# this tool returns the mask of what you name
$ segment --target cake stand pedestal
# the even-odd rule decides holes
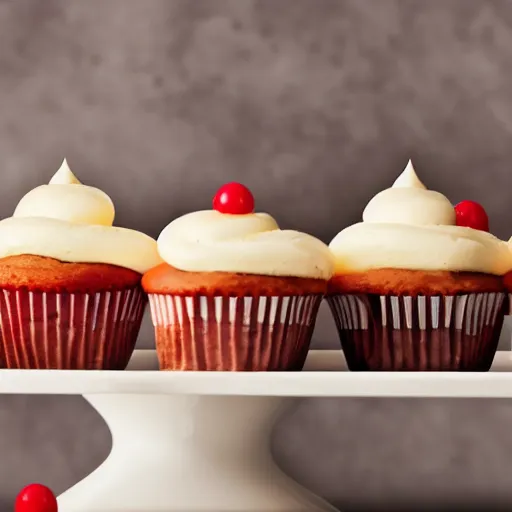
[[[283,473],[273,461],[270,445],[270,434],[277,417],[298,398],[313,397],[512,397],[512,361],[510,352],[498,353],[491,373],[347,373],[342,353],[335,351],[311,352],[304,372],[280,373],[159,372],[154,351],[136,351],[126,372],[95,371],[66,371],[0,370],[0,393],[33,394],[82,394],[105,420],[112,433],[113,445],[111,453],[100,467],[59,497],[59,512],[328,512],[336,509],[300,486]]]

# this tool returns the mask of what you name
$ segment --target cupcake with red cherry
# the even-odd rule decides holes
[[[374,370],[391,371],[408,370],[485,371],[490,368],[496,351],[505,312],[505,292],[503,276],[512,269],[512,255],[508,244],[489,233],[489,223],[485,210],[475,202],[465,201],[454,207],[444,195],[426,188],[410,163],[392,186],[374,196],[363,211],[363,221],[344,229],[332,240],[330,247],[335,259],[335,273],[329,284],[327,299],[334,317],[348,365],[351,370]]]
[[[141,283],[148,294],[156,338],[156,345],[161,370],[272,371],[302,369],[308,351],[318,309],[333,271],[333,259],[327,245],[312,236],[297,231],[281,230],[275,220],[266,213],[254,213],[254,200],[250,191],[241,184],[231,183],[220,188],[213,201],[213,209],[189,213],[171,222],[162,232],[157,240],[159,253],[164,262],[146,273]]]

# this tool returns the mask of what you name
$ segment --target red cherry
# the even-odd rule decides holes
[[[219,188],[213,200],[213,208],[221,213],[227,214],[240,215],[252,213],[254,210],[254,197],[248,188],[239,183],[234,182],[226,184]]]
[[[15,512],[58,512],[58,506],[56,498],[52,491],[47,486],[35,483],[27,486],[21,490],[16,499],[15,504]]]
[[[489,232],[489,221],[488,216],[484,208],[478,203],[470,200],[466,200],[459,203],[455,206],[456,218],[456,225],[459,226],[468,227],[479,230]]]

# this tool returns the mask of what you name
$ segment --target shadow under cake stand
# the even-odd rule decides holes
[[[136,351],[127,370],[123,372],[101,371],[0,370],[0,392],[6,394],[82,394],[105,420],[112,434],[113,446],[108,458],[93,472],[58,498],[60,512],[326,512],[337,510],[300,486],[282,472],[273,460],[269,443],[272,427],[283,408],[300,398],[313,397],[512,397],[512,352],[498,352],[491,373],[425,373],[348,372],[341,351],[311,351],[304,372],[246,373],[212,372],[160,372],[154,350]]]

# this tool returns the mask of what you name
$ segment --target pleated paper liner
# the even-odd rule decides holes
[[[486,371],[490,369],[497,349],[505,312],[505,293],[475,293],[463,295],[426,297],[363,295],[343,295],[327,297],[337,328],[349,369],[353,371]]]
[[[6,368],[29,369],[100,369],[121,370],[125,369],[134,350],[143,315],[146,299],[141,287],[118,291],[107,291],[90,294],[32,292],[25,290],[0,290],[0,366]]]
[[[322,297],[318,295],[285,297],[183,297],[167,295],[151,294],[149,298],[153,323],[155,327],[156,345],[161,370],[248,371],[270,371],[301,370],[306,360],[318,310]]]

